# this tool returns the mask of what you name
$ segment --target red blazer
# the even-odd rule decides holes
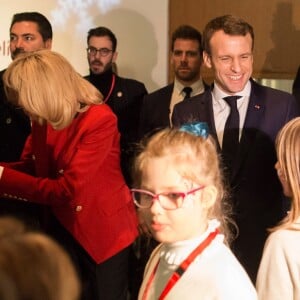
[[[116,117],[106,104],[92,106],[85,112],[79,114],[67,128],[60,130],[55,130],[50,126],[43,126],[33,123],[32,132],[27,141],[20,162],[6,164],[0,181],[0,195],[7,197],[49,205],[55,215],[61,223],[85,249],[96,262],[100,263],[114,255],[132,243],[137,235],[137,220],[134,207],[129,190],[121,173],[120,164],[120,155],[119,136]]]

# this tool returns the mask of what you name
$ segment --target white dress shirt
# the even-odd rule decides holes
[[[230,107],[223,98],[228,96],[232,96],[234,95],[229,95],[224,92],[220,89],[216,83],[214,83],[214,88],[212,92],[213,113],[214,113],[215,126],[219,143],[222,146],[224,130],[225,124],[230,112]],[[251,84],[249,80],[243,90],[235,94],[243,97],[237,100],[237,106],[239,113],[240,120],[239,129],[240,127],[239,134],[239,138],[241,138],[242,129],[246,118],[247,109],[248,107],[251,89]]]

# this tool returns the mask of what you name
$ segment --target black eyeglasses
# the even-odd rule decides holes
[[[165,209],[166,210],[174,210],[180,208],[183,204],[184,200],[186,196],[194,193],[204,188],[206,186],[201,186],[199,187],[191,190],[187,192],[165,192],[157,194],[155,194],[149,191],[140,189],[131,189],[133,200],[136,206],[143,209],[149,208],[151,207],[154,200],[160,201],[159,202],[161,206],[161,207]]]
[[[101,57],[105,57],[110,54],[110,53],[114,51],[107,48],[100,48],[98,49],[94,47],[91,46],[86,49],[88,54],[92,56],[96,56],[98,52],[99,52],[99,53]]]

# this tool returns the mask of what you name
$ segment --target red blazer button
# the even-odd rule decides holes
[[[82,206],[81,205],[77,205],[79,206],[76,206],[76,212],[80,212],[82,210]]]

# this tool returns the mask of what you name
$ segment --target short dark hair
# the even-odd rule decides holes
[[[44,42],[50,39],[52,39],[53,36],[52,27],[49,21],[45,16],[40,13],[36,12],[21,12],[23,13],[18,13],[13,16],[10,28],[10,32],[12,27],[15,23],[16,23],[24,21],[35,22],[38,26],[38,30],[42,37]]]
[[[244,36],[249,33],[252,39],[252,51],[254,46],[254,31],[252,26],[241,18],[231,15],[224,15],[213,19],[207,23],[203,32],[203,49],[209,54],[211,54],[210,44],[209,44],[212,37],[214,33],[218,31],[223,30],[225,34],[236,36]]]
[[[181,39],[194,40],[198,41],[199,45],[199,49],[200,55],[202,52],[202,37],[200,32],[195,28],[189,25],[181,25],[173,32],[171,40],[171,49],[173,52],[174,48],[174,44],[177,39]]]
[[[88,44],[90,39],[93,36],[101,37],[106,36],[108,36],[112,43],[112,48],[113,52],[115,52],[117,47],[117,41],[116,37],[113,32],[109,29],[105,27],[95,27],[97,28],[93,28],[88,31],[87,42]]]

